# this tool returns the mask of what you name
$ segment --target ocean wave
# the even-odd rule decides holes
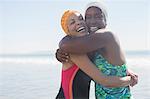
[[[7,63],[22,64],[54,64],[55,65],[60,63],[53,57],[1,57],[0,59],[0,63]]]
[[[150,65],[150,60],[149,62],[150,58],[150,57],[144,58],[146,57],[135,57],[131,58],[127,58],[127,64],[139,66],[140,65],[145,65],[143,66],[147,65],[146,66]]]
[[[47,64],[56,65],[61,63],[59,62],[58,62],[54,56],[49,57],[47,56],[45,57],[0,57],[0,64],[3,63],[7,63],[22,64]],[[130,65],[146,65],[146,66],[150,65],[150,60],[149,62],[150,58],[150,57],[144,58],[146,57],[127,57],[126,61],[127,59],[127,64]]]

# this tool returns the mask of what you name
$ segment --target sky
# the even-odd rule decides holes
[[[33,53],[43,51],[55,51],[58,47],[59,42],[65,35],[64,31],[61,29],[60,22],[61,17],[64,11],[69,9],[78,10],[84,15],[84,11],[86,4],[94,0],[0,0],[0,54],[17,53]],[[122,47],[124,51],[131,50],[150,50],[150,0],[95,0],[96,1],[100,1],[104,2],[105,6],[107,7],[108,17],[108,26],[118,37]]]

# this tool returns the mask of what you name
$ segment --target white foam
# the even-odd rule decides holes
[[[127,58],[127,63],[130,68],[130,65],[136,66],[137,67],[146,66],[150,65],[150,58],[146,57],[148,58],[140,57],[135,57],[131,58]]]
[[[38,57],[40,56],[36,57],[32,57],[32,56],[30,57],[0,57],[0,63],[7,63],[22,64],[45,64],[56,65],[61,63],[59,62],[58,62],[54,56],[49,56],[51,57],[45,56],[47,57]],[[141,66],[141,65],[148,66],[150,63],[150,57],[145,58],[143,57],[130,57],[126,58],[127,62],[128,65],[132,65]]]
[[[59,63],[55,58],[56,57],[0,57],[0,63],[8,63],[23,64],[29,64],[27,63],[32,64],[54,64],[55,65]]]

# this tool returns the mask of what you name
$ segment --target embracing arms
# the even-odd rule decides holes
[[[98,83],[102,84],[103,86],[110,87],[118,87],[129,86],[132,81],[131,78],[131,76],[122,77],[112,76],[107,76],[103,74],[102,73],[99,69],[98,71],[98,68],[91,62],[87,56],[88,55],[79,55],[71,54],[70,57],[73,62],[82,70],[88,75],[95,81]]]
[[[60,49],[62,49],[64,52],[78,54],[83,54],[99,49],[97,48],[101,48],[105,47],[106,44],[110,41],[111,41],[112,37],[112,33],[110,32],[106,32],[104,33],[95,33],[88,35],[80,37],[69,37],[67,36],[62,39],[59,45]]]
[[[113,38],[113,34],[110,32],[105,32],[101,33],[98,31],[99,32],[88,35],[80,37],[75,37],[75,38],[68,36],[66,36],[60,41],[59,46],[59,50],[58,48],[55,54],[58,61],[63,62],[67,62],[69,57],[69,54],[67,53],[82,54],[86,54],[86,53],[94,51],[100,48],[102,48],[109,44]]]

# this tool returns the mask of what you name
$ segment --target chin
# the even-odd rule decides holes
[[[78,37],[88,35],[85,33],[80,33],[82,34],[78,35]]]

